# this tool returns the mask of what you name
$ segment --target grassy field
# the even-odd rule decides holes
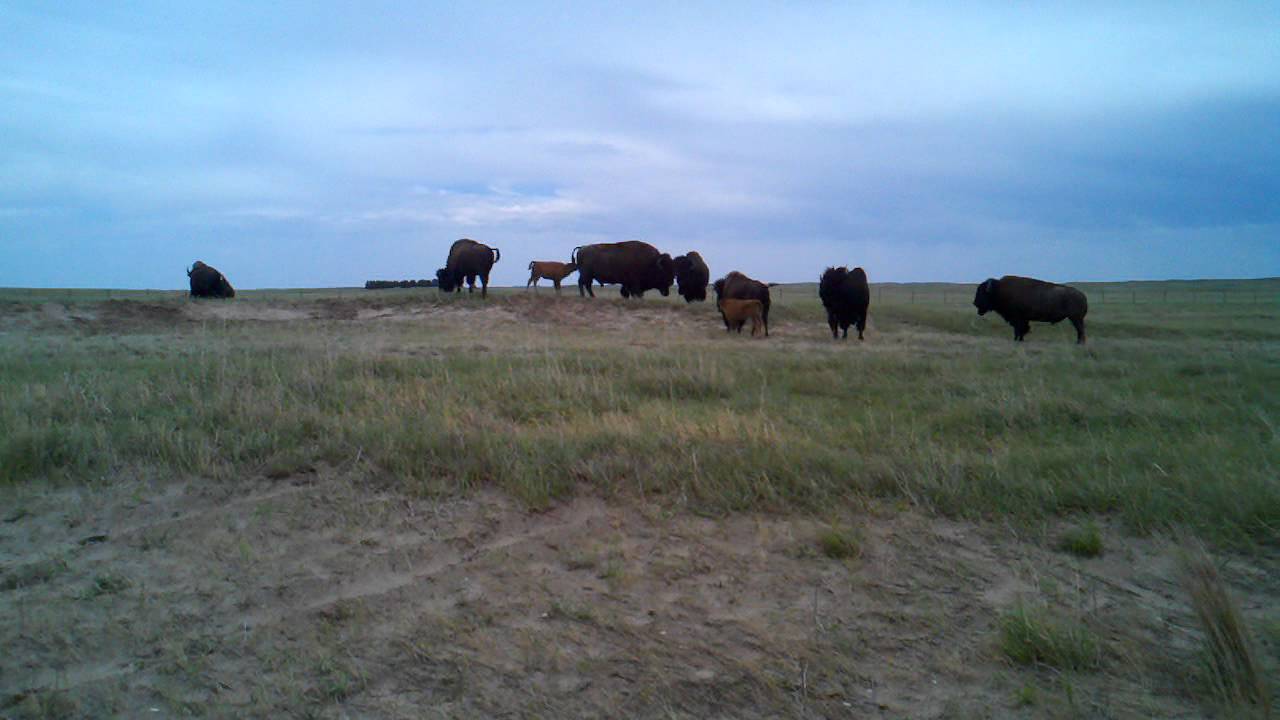
[[[1035,325],[1025,344],[998,317],[977,318],[966,285],[875,285],[867,341],[832,342],[813,285],[777,286],[768,340],[726,335],[712,306],[653,297],[637,302],[499,289],[487,301],[428,290],[247,291],[231,302],[191,302],[175,292],[0,290],[0,483],[11,511],[4,526],[5,619],[30,618],[32,602],[69,603],[65,614],[35,623],[54,638],[74,635],[77,621],[97,628],[99,650],[76,650],[11,628],[18,652],[0,670],[11,714],[131,712],[129,702],[155,703],[167,712],[412,716],[377,672],[396,658],[363,656],[349,649],[353,627],[440,663],[398,680],[435,689],[443,714],[606,715],[622,691],[579,660],[603,657],[610,643],[632,648],[642,669],[689,672],[696,681],[657,673],[629,699],[635,715],[755,714],[823,715],[867,701],[845,685],[870,673],[855,645],[867,622],[852,603],[823,623],[820,608],[829,589],[886,582],[892,555],[905,561],[900,579],[923,584],[939,560],[974,565],[970,603],[950,607],[944,587],[922,587],[929,608],[903,620],[902,632],[949,637],[939,613],[974,613],[951,640],[963,657],[935,658],[940,694],[874,700],[881,714],[1052,716],[1070,695],[1076,714],[1198,714],[1210,700],[1173,689],[1177,663],[1195,663],[1191,641],[1162,651],[1144,611],[1172,615],[1172,538],[1197,538],[1239,565],[1231,581],[1269,649],[1280,588],[1280,281],[1090,284],[1089,345],[1077,348],[1070,326]],[[265,572],[282,598],[300,589],[281,548],[304,536],[343,548],[352,565],[313,573],[346,583],[358,569],[360,543],[381,524],[409,524],[363,548],[398,548],[405,532],[427,532],[400,512],[453,506],[475,526],[521,525],[571,510],[615,521],[606,541],[572,534],[546,556],[517,558],[486,534],[488,553],[454,563],[503,578],[514,562],[557,566],[567,577],[525,587],[527,604],[497,610],[466,591],[437,616],[404,616],[386,592],[334,596],[298,626],[273,617],[284,640],[232,641],[261,600],[259,585],[227,579],[245,608],[224,608],[188,577],[180,609],[232,624],[183,635],[178,599],[142,580],[156,518],[139,514],[177,493],[204,540],[161,543],[161,550],[205,563],[231,577]],[[783,607],[797,603],[786,574],[809,568],[814,610],[802,611],[788,643],[725,650],[711,680],[636,635],[628,617],[669,585],[716,575],[688,554],[674,570],[645,560],[635,534],[674,532],[708,544],[701,520],[742,532],[743,518],[755,518],[754,542],[772,569],[754,590]],[[108,624],[128,602],[144,614],[155,603],[162,670],[145,658],[118,661],[130,671],[93,675],[128,633]],[[1080,649],[1059,672],[1025,649],[1030,625],[1056,607]],[[477,638],[530,631],[530,622],[557,625],[552,641],[567,657],[503,659]],[[691,637],[685,652],[709,652],[715,606],[672,603]],[[132,538],[107,564],[91,564],[74,543],[92,527]],[[1093,563],[1098,583],[1067,590],[1025,560],[1033,556],[1048,568]],[[1083,596],[1141,583],[1123,573],[1151,571],[1150,586],[1106,600],[1124,613],[1089,611]],[[279,488],[297,488],[313,505],[283,508],[257,501],[235,514],[236,498],[276,497]],[[475,692],[496,692],[515,677],[531,681],[537,703],[515,691],[478,705]],[[573,684],[538,664],[568,665],[594,689],[575,705]],[[1135,674],[1096,672],[1125,665],[1127,653],[1153,655]],[[603,594],[583,597],[567,576],[585,571]],[[1017,627],[1020,652],[998,650],[1001,628]],[[462,635],[477,643],[463,653],[432,646]],[[721,562],[752,565],[739,549],[717,546]],[[997,680],[963,672],[969,662],[994,664]],[[261,676],[256,690],[228,679],[234,669]],[[391,516],[364,509],[368,497],[401,509]],[[912,682],[908,673],[871,682],[883,690]],[[187,643],[211,643],[197,663]],[[705,600],[713,583],[685,589]],[[1084,527],[1088,542],[1059,540]],[[1089,546],[1088,561],[1061,548]]]

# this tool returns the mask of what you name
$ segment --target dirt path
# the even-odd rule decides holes
[[[0,555],[5,577],[0,609],[0,711],[7,715],[209,714],[230,715],[316,714],[333,717],[621,717],[715,717],[1198,716],[1201,710],[1179,685],[1178,664],[1192,658],[1191,620],[1175,586],[1171,548],[1158,542],[1106,538],[1113,553],[1085,562],[1012,538],[1008,530],[927,518],[902,507],[843,512],[825,520],[856,528],[862,552],[856,559],[834,560],[820,553],[815,538],[828,524],[802,516],[741,515],[710,520],[646,503],[580,498],[531,514],[497,493],[480,493],[466,500],[431,501],[323,475],[237,486],[122,481],[104,489],[6,490],[7,521],[0,525]],[[1067,676],[1010,665],[997,650],[999,614],[1018,601],[1056,605],[1087,616],[1108,637],[1104,672]],[[1271,602],[1278,588],[1241,562],[1234,571],[1253,594],[1240,593],[1249,607]]]

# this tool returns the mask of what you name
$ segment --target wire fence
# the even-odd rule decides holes
[[[1086,289],[1089,305],[1110,304],[1140,305],[1146,304],[1280,304],[1280,290],[1135,290],[1115,288],[1107,289]],[[973,303],[974,295],[973,290],[916,290],[900,287],[886,288],[873,288],[873,301],[878,303],[901,304],[967,305]]]

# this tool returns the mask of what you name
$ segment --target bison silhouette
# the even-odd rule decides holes
[[[1072,287],[1025,277],[1007,275],[997,279],[989,278],[978,286],[973,303],[980,317],[993,310],[1013,327],[1015,341],[1023,341],[1032,321],[1055,324],[1069,318],[1077,332],[1077,343],[1083,344],[1086,340],[1084,319],[1088,309],[1087,299],[1084,293]]]

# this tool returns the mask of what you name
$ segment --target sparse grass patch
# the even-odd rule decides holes
[[[1000,648],[1004,655],[1016,663],[1031,665],[1044,665],[1062,670],[1097,670],[1101,664],[1101,643],[1093,631],[1081,623],[1055,614],[1045,607],[1031,607],[1020,604],[1005,613],[1000,622]]]
[[[0,579],[0,590],[11,590],[22,587],[26,587],[47,582],[68,568],[66,561],[60,557],[52,557],[42,560],[17,566],[5,573]]]
[[[1204,683],[1214,700],[1238,712],[1255,707],[1263,717],[1270,717],[1271,697],[1260,661],[1253,647],[1253,639],[1236,603],[1229,595],[1212,559],[1202,548],[1194,547],[1184,551],[1181,560],[1182,582],[1203,634],[1201,673]]]
[[[570,620],[593,625],[596,621],[596,615],[588,606],[570,601],[557,599],[552,601],[551,605],[546,614],[547,619],[558,620]]]
[[[107,572],[95,575],[85,593],[85,597],[92,598],[119,593],[131,587],[132,583],[127,577],[116,573]]]
[[[1058,540],[1058,549],[1080,557],[1091,558],[1101,556],[1104,550],[1101,530],[1095,522],[1090,520],[1077,526],[1068,529],[1061,534]]]
[[[859,557],[862,552],[862,535],[856,529],[849,527],[831,527],[820,532],[817,539],[820,550],[826,556],[833,559],[850,559]]]

